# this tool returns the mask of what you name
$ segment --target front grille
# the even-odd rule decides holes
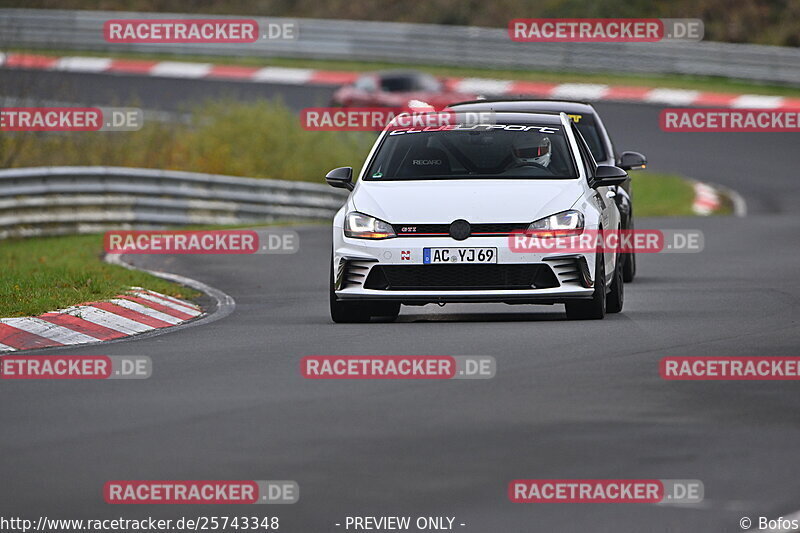
[[[394,224],[393,228],[398,237],[416,237],[445,236],[449,235],[450,228],[450,224]],[[483,223],[483,224],[471,224],[471,236],[479,237],[482,236],[505,236],[513,232],[526,230],[530,223]]]
[[[549,265],[533,264],[516,264],[512,265],[498,264],[457,264],[455,265],[411,265],[407,266],[389,265],[373,267],[364,285],[366,289],[387,290],[519,290],[550,288],[558,287],[559,283]]]

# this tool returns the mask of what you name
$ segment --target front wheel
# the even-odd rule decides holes
[[[604,256],[601,252],[597,252],[595,259],[595,267],[594,290],[592,298],[588,300],[578,300],[565,303],[567,318],[571,320],[590,320],[603,319],[606,312],[606,296]]]
[[[372,316],[389,320],[395,320],[399,315],[401,303],[397,302],[376,302],[371,304],[372,305],[371,314]]]

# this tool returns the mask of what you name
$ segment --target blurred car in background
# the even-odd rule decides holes
[[[506,99],[488,100],[483,99],[453,104],[449,107],[458,112],[480,112],[485,111],[539,113],[566,113],[570,117],[585,140],[597,164],[616,166],[627,171],[646,167],[646,158],[642,153],[627,151],[618,154],[612,142],[611,138],[598,113],[592,105],[584,102],[557,100],[510,100]],[[621,216],[623,230],[634,230],[634,212],[629,179],[622,184],[618,186],[610,187]],[[626,282],[633,281],[637,270],[635,254],[623,254],[623,277]]]
[[[449,91],[441,80],[429,74],[415,71],[384,71],[364,74],[353,83],[339,88],[334,94],[331,101],[331,106],[354,107],[405,107],[410,100],[420,100],[439,110],[455,102],[474,99],[478,95]]]

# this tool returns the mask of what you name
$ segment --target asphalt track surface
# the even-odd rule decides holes
[[[655,170],[680,172],[735,188],[747,199],[748,217],[640,219],[637,227],[702,229],[707,247],[699,254],[640,255],[640,277],[627,287],[624,313],[594,322],[566,322],[562,306],[451,305],[404,308],[397,323],[332,325],[326,304],[330,231],[324,226],[300,228],[301,252],[286,256],[134,257],[131,262],[192,277],[225,291],[237,301],[235,313],[211,324],[128,342],[47,352],[65,354],[149,355],[154,361],[153,377],[145,381],[4,382],[0,390],[0,516],[76,518],[276,514],[285,532],[344,531],[334,525],[349,515],[454,516],[464,532],[739,531],[740,517],[781,517],[800,509],[800,479],[795,471],[800,432],[800,384],[789,382],[666,382],[658,377],[658,361],[665,356],[797,356],[800,345],[798,262],[800,237],[797,134],[665,134],[658,130],[658,106],[598,103],[619,148],[645,151]],[[94,104],[124,103],[135,94],[143,107],[175,108],[227,93],[242,98],[281,97],[294,108],[326,102],[329,89],[115,76],[25,73],[48,98],[60,97],[55,85],[71,82],[78,101]],[[109,506],[102,500],[102,484],[111,479],[293,479],[301,485],[301,500],[296,505],[252,508],[207,506]],[[494,355],[498,374],[492,381],[309,381],[299,375],[300,358],[311,354],[374,355]],[[705,502],[689,506],[634,504],[510,504],[506,494],[508,481],[519,478],[700,479],[705,485]],[[0,71],[2,95],[23,75]]]

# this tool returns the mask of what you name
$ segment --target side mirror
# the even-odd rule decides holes
[[[628,178],[628,174],[621,168],[610,165],[598,165],[593,181],[591,185],[593,188],[620,185]]]
[[[647,163],[646,157],[641,153],[630,151],[626,151],[622,153],[618,166],[624,170],[629,170],[645,168]]]
[[[352,182],[352,177],[353,171],[352,167],[342,167],[331,170],[326,176],[325,179],[328,184],[329,185],[335,188],[343,188],[349,190],[354,190],[354,185]]]

